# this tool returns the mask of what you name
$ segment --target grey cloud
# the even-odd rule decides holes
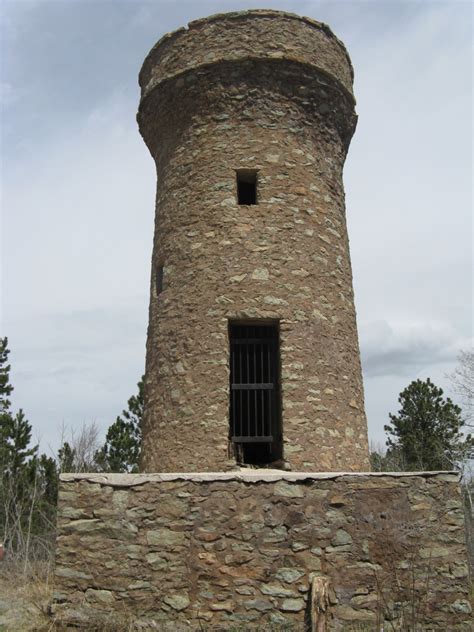
[[[407,325],[392,325],[385,321],[377,321],[365,324],[360,327],[361,353],[364,376],[368,378],[384,376],[412,376],[422,369],[443,363],[454,361],[460,349],[466,347],[470,344],[469,340],[460,338],[452,328],[446,325],[426,322]]]

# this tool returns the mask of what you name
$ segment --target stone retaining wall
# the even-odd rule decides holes
[[[118,631],[120,622],[131,619],[161,630],[202,629],[241,630],[289,625],[292,630],[303,630],[308,623],[311,580],[320,575],[329,579],[328,630],[367,630],[396,629],[402,620],[407,630],[413,613],[424,630],[469,630],[471,619],[463,511],[458,479],[454,473],[388,474],[319,474],[248,470],[239,472],[212,474],[62,475],[60,484],[54,616],[64,623],[91,630],[97,621],[111,621]]]

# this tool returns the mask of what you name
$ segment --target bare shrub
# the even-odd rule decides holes
[[[68,440],[66,440],[66,428],[63,426],[61,434],[61,447],[58,453],[57,458],[60,472],[96,472],[100,470],[96,461],[96,455],[100,447],[100,432],[98,426],[95,422],[86,423],[84,422],[79,431],[72,428],[70,431]]]
[[[446,376],[451,382],[454,392],[459,396],[462,405],[464,418],[467,426],[474,427],[474,350],[460,351],[458,358],[458,363],[454,371]]]

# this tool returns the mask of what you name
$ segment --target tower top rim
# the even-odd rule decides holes
[[[163,35],[151,49],[143,62],[139,75],[142,99],[148,95],[156,86],[165,80],[201,66],[220,62],[231,58],[248,58],[250,51],[246,49],[246,42],[233,35],[232,31],[237,28],[239,23],[252,21],[255,26],[257,21],[263,19],[267,21],[274,20],[275,24],[266,28],[267,32],[275,31],[275,35],[280,34],[278,43],[265,51],[261,50],[256,52],[256,57],[264,57],[296,60],[316,67],[320,65],[316,59],[311,57],[311,48],[319,58],[323,49],[327,57],[338,58],[337,68],[326,68],[351,95],[354,76],[353,67],[346,47],[327,24],[307,17],[284,11],[269,9],[253,9],[241,11],[218,13],[191,21],[187,25]],[[292,46],[291,35],[285,42],[289,47],[284,46],[281,31],[282,23],[290,24],[291,22],[299,24],[306,32],[305,43],[310,46]],[[212,50],[213,39],[226,49]],[[311,45],[311,31],[306,31],[308,27],[313,30],[315,42]],[[189,48],[189,60],[186,62],[183,52]],[[326,43],[315,40],[322,35]],[[228,27],[219,33],[219,25]],[[259,43],[256,39],[252,44],[258,48]],[[322,59],[321,67],[324,68],[326,60]]]

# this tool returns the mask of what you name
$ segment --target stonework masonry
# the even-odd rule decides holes
[[[237,464],[229,442],[229,322],[276,323],[279,331],[279,389],[285,468],[302,471],[369,470],[368,447],[342,178],[344,161],[356,123],[352,86],[353,70],[345,48],[326,25],[289,14],[264,10],[221,15],[197,21],[163,38],[150,52],[140,73],[141,99],[138,117],[141,132],[156,163],[158,177],[147,348],[142,470],[163,472],[229,470]],[[237,204],[236,171],[240,169],[256,172],[258,203],[254,205]]]
[[[309,630],[310,586],[315,577],[328,582],[326,632],[348,630],[471,630],[472,624],[462,501],[457,474],[449,473],[395,474],[309,474],[258,470],[232,473],[113,475],[62,475],[60,485],[54,616],[58,622],[84,629],[121,629],[118,624],[133,620],[136,629],[181,630]]]

